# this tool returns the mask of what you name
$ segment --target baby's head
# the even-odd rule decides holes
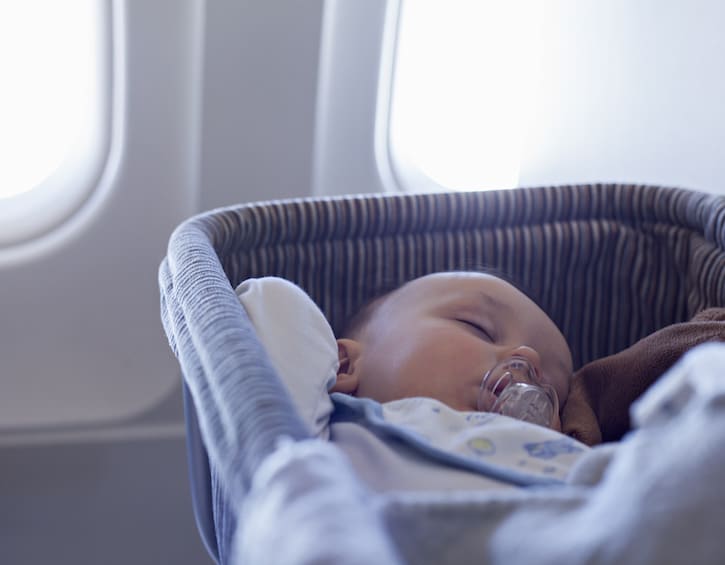
[[[510,283],[492,275],[472,272],[447,272],[431,274],[414,280],[372,302],[357,316],[352,325],[338,341],[339,367],[336,386],[331,390],[374,399],[383,402],[418,396],[434,398],[457,410],[468,411],[477,410],[482,376],[499,363],[513,356],[523,357],[533,366],[541,383],[551,385],[557,393],[560,408],[565,404],[573,371],[571,354],[565,339],[554,323],[539,306]]]

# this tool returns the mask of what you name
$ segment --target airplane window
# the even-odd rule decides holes
[[[512,188],[518,185],[522,151],[536,87],[543,4],[537,1],[485,2],[466,0],[402,2],[400,17],[390,120],[390,140],[392,157],[397,168],[416,169],[440,186],[452,189]]]
[[[76,205],[89,184],[82,174],[99,155],[102,108],[100,79],[104,52],[102,41],[102,16],[105,3],[98,0],[75,0],[71,2],[57,2],[53,0],[24,0],[0,3],[0,66],[3,70],[3,87],[0,96],[0,153],[3,165],[0,169],[0,245],[30,236],[32,231],[43,231],[57,214],[45,212],[41,208],[59,205],[67,216],[69,203]],[[32,227],[32,217],[42,220],[46,225]],[[21,228],[13,234],[14,225]]]
[[[387,135],[387,157],[400,188],[420,190],[505,188],[546,184],[608,182],[663,184],[721,193],[725,184],[725,164],[718,152],[725,142],[725,114],[722,110],[725,78],[719,70],[725,43],[719,26],[725,15],[725,5],[717,0],[695,2],[644,0],[612,0],[608,2],[513,0],[418,0],[400,2]]]

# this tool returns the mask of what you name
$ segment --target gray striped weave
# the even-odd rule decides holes
[[[493,267],[519,281],[560,326],[570,342],[577,365],[620,350],[662,326],[685,320],[704,307],[725,304],[724,254],[725,242],[725,199],[684,190],[622,185],[583,185],[486,192],[306,199],[250,204],[215,211],[192,220],[203,225],[233,287],[247,277],[275,275],[290,279],[306,289],[326,314],[337,331],[359,304],[382,290],[433,271]]]

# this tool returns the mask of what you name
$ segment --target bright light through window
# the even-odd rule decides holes
[[[0,68],[4,77],[0,98],[0,199],[25,193],[38,186],[58,169],[87,133],[96,114],[97,103],[92,98],[97,96],[98,65],[98,2],[93,0],[75,0],[68,2],[53,0],[21,0],[0,2]]]
[[[390,120],[390,144],[396,169],[415,169],[442,187],[463,190],[516,187],[519,182],[519,171],[531,111],[539,80],[537,58],[543,28],[542,19],[547,3],[535,0],[488,1],[484,0],[416,0],[402,2]]]

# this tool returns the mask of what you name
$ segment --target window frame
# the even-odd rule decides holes
[[[402,0],[367,0],[363,2],[348,2],[344,0],[327,0],[324,7],[321,40],[313,160],[312,193],[319,196],[387,192],[401,192],[401,186],[391,166],[389,147],[389,114],[391,81],[393,76],[398,14]]]
[[[82,134],[80,141],[73,146],[57,170],[30,190],[0,200],[0,264],[22,254],[23,248],[49,235],[71,219],[97,190],[104,170],[107,165],[111,151],[113,105],[116,101],[113,95],[114,85],[114,52],[122,52],[122,49],[113,49],[113,43],[118,39],[113,28],[114,12],[112,0],[97,0],[93,3],[98,23],[95,33],[98,46],[97,57],[97,77],[94,95],[91,96],[91,113],[97,117]]]

